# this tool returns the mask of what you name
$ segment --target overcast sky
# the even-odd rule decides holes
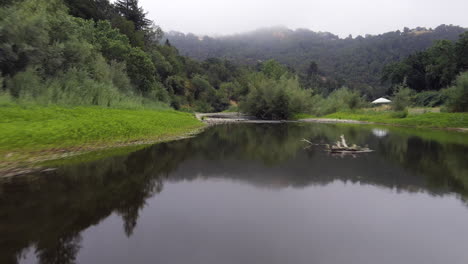
[[[468,0],[140,0],[140,4],[149,14],[149,18],[153,20],[166,31],[174,30],[186,33],[191,32],[196,34],[221,35],[244,32],[263,27],[277,26],[282,25],[293,29],[300,28],[306,28],[316,31],[328,31],[343,37],[353,33],[353,36],[369,34],[377,34],[400,29],[406,26],[412,28],[417,26],[430,27],[435,27],[441,24],[453,24],[468,27]]]

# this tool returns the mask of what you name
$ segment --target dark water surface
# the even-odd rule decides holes
[[[402,263],[421,264],[439,263],[468,264],[468,134],[362,126],[303,124],[238,124],[213,127],[195,138],[157,145],[126,155],[74,165],[63,165],[57,171],[2,180],[0,184],[0,263],[186,263],[215,264],[232,263],[273,264],[277,263],[332,264]],[[350,143],[368,146],[376,152],[355,156],[331,156],[318,146],[307,149],[301,139],[305,138],[316,143],[334,142],[342,133]]]

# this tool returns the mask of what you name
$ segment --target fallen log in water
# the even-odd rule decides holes
[[[323,144],[316,144],[311,142],[311,141],[304,139],[302,139],[302,141],[307,143],[311,146],[324,145],[326,146],[326,150],[331,153],[351,154],[366,153],[373,152],[373,150],[372,150],[367,147],[361,147],[354,144],[352,146],[348,146],[348,145],[345,139],[344,135],[340,135],[341,141],[336,141],[335,145]]]

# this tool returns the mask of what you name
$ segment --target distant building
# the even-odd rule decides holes
[[[385,98],[381,97],[382,98],[379,98],[373,101],[372,104],[387,104],[391,103],[391,101]]]

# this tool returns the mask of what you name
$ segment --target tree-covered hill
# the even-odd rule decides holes
[[[185,34],[177,32],[169,32],[166,36],[174,46],[178,48],[182,54],[197,59],[204,59],[212,57],[226,58],[239,63],[251,64],[270,59],[275,59],[295,69],[299,74],[308,75],[317,73],[319,82],[314,84],[326,94],[340,86],[345,85],[371,95],[380,95],[386,92],[386,88],[380,81],[382,70],[385,65],[398,61],[414,53],[428,48],[437,40],[457,40],[460,34],[468,30],[459,26],[447,25],[441,25],[434,29],[418,28],[412,29],[406,28],[402,31],[395,31],[382,34],[342,38],[327,32],[316,32],[306,29],[293,30],[282,27],[277,27],[257,30],[248,33],[219,37],[199,37],[192,34]]]
[[[0,0],[0,101],[12,101],[16,103],[33,103],[43,105],[60,105],[64,106],[93,105],[122,108],[137,107],[158,107],[170,105],[174,108],[189,111],[222,111],[230,105],[230,100],[236,100],[243,92],[241,88],[247,86],[245,76],[252,71],[224,60],[212,59],[200,62],[180,55],[177,49],[168,42],[161,42],[163,31],[146,17],[146,13],[138,0]]]

